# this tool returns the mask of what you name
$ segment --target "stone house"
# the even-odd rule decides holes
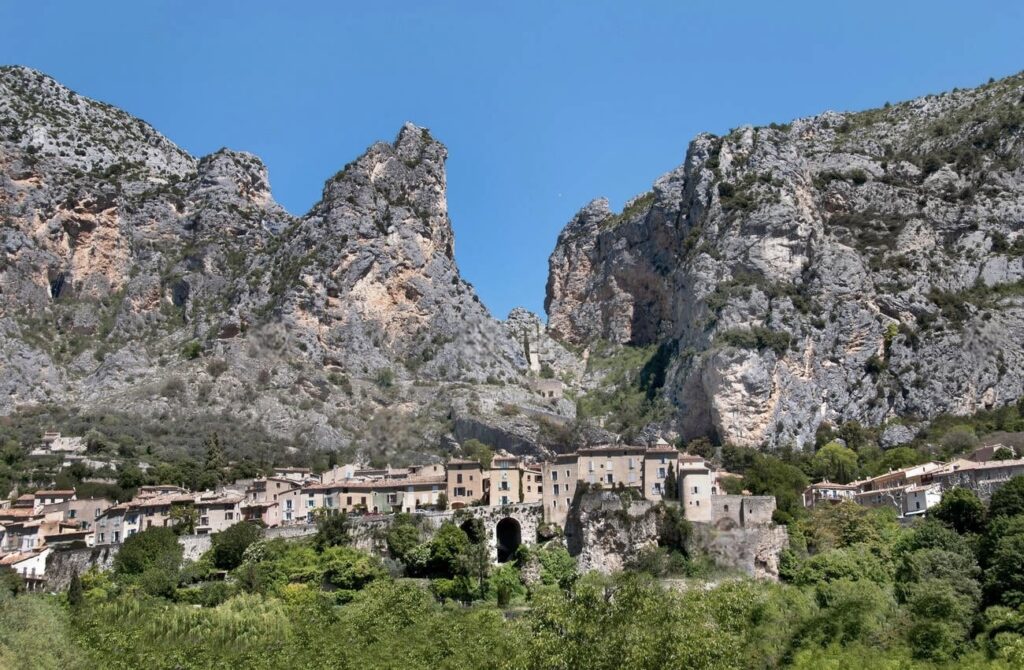
[[[549,522],[560,526],[564,526],[576,492],[576,487],[579,480],[579,460],[576,453],[556,455],[553,461],[547,461],[542,464],[542,475],[543,485],[542,498],[544,519]]]
[[[683,507],[685,517],[690,521],[703,522],[711,522],[714,514],[712,507],[713,487],[714,478],[712,469],[703,458],[687,454],[683,454],[678,457],[677,482],[680,491],[679,498]]]
[[[208,494],[199,496],[194,503],[198,516],[196,534],[210,534],[220,532],[242,520],[241,507],[244,498],[241,494],[230,492],[218,494]]]
[[[614,445],[602,445],[577,450],[578,464],[578,472],[580,479],[592,487],[609,488],[620,486],[642,488],[643,463],[646,448],[642,446]]]
[[[643,497],[648,500],[659,501],[667,497],[671,499],[679,499],[678,482],[679,451],[666,443],[662,442],[645,451],[643,458]],[[677,474],[677,483],[675,491],[669,492],[665,489],[666,480],[670,469]]]
[[[842,484],[830,482],[826,479],[820,482],[810,484],[804,491],[802,495],[802,502],[804,507],[812,507],[818,504],[827,503],[836,503],[845,500],[850,500],[854,498],[857,491],[857,484]]]
[[[522,503],[535,503],[542,502],[543,496],[543,474],[542,467],[538,464],[524,464],[522,467]]]
[[[276,501],[280,495],[302,488],[302,484],[295,480],[281,477],[270,477],[268,478],[258,478],[253,480],[246,492],[247,498],[256,501]]]
[[[446,489],[449,505],[453,509],[459,509],[471,505],[484,497],[484,488],[485,480],[482,465],[477,461],[461,459],[452,459],[447,463],[446,478]]]
[[[962,459],[958,459],[947,464],[937,471],[932,473],[932,480],[939,484],[942,491],[959,486],[971,489],[983,500],[990,498],[992,493],[1014,477],[1024,476],[1024,459],[978,462]]]
[[[35,505],[40,506],[55,505],[77,499],[75,489],[69,489],[67,490],[44,490],[36,491],[35,496]]]
[[[62,520],[67,523],[72,524],[79,530],[93,531],[96,521],[104,511],[114,504],[111,500],[104,498],[94,498],[80,499],[76,498],[57,503],[44,505],[43,509],[47,512],[58,511],[62,514]]]
[[[492,459],[491,466],[488,473],[489,483],[489,497],[491,505],[499,505],[518,504],[521,500],[522,472],[518,458],[508,455],[495,455]]]
[[[280,506],[277,501],[264,501],[246,500],[240,506],[240,511],[244,521],[260,523],[267,527],[275,527],[281,525],[281,519]]]
[[[0,557],[0,566],[8,567],[21,576],[28,591],[33,591],[42,588],[45,583],[45,576],[47,559],[52,549],[48,547],[35,550],[14,552]]]

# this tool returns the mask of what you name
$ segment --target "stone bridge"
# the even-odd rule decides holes
[[[413,518],[420,519],[425,536],[432,536],[443,523],[451,522],[463,529],[474,541],[485,540],[489,546],[492,560],[501,563],[511,559],[520,545],[534,545],[537,540],[537,531],[543,518],[542,504],[538,502],[493,506],[467,507],[452,511],[436,512],[425,511],[412,513]],[[351,517],[354,544],[359,548],[383,554],[386,548],[383,536],[395,517],[389,515],[369,515],[360,517]]]
[[[537,531],[542,521],[542,503],[522,503],[502,506],[469,507],[445,512],[416,512],[411,515],[421,521],[424,535],[431,537],[444,522],[449,521],[459,526],[475,540],[486,539],[493,561],[504,562],[511,559],[520,545],[534,545],[537,540]],[[66,588],[74,571],[81,574],[93,567],[108,571],[121,545],[103,545],[89,548],[54,551],[47,561],[47,590],[55,591]],[[349,516],[354,545],[358,548],[384,555],[386,551],[386,531],[394,519],[393,515]],[[196,560],[211,547],[211,535],[183,535],[177,539],[183,548],[183,559]],[[298,524],[266,529],[264,538],[299,539],[316,533],[316,526],[311,524]]]

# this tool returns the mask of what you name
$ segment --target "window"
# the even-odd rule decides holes
[[[565,499],[566,508],[569,508],[570,506],[570,499],[568,498]]]
[[[225,513],[225,520],[228,521],[232,521],[234,518],[234,513],[229,511]]]
[[[454,490],[454,495],[457,497],[462,497],[466,496],[466,489],[463,487],[456,487]]]
[[[692,489],[692,493],[694,494],[698,494],[699,492],[699,487],[697,486],[693,486]]]
[[[77,510],[71,509],[69,511],[69,519],[73,519],[77,518]]]
[[[287,499],[286,502],[285,506],[286,510],[291,510],[293,506],[292,503],[292,499]]]
[[[728,512],[729,510],[729,506],[730,505],[726,504],[724,506],[724,511]]]
[[[551,474],[552,476],[552,481],[558,481],[558,472],[554,470],[553,470]]]
[[[315,501],[311,498],[307,500],[307,507],[308,509],[312,509],[315,505]]]
[[[113,543],[118,543],[120,540],[120,532],[115,530],[112,534],[112,539]]]
[[[460,484],[463,483],[463,476],[460,472],[456,476],[456,483]]]
[[[556,497],[559,493],[559,484],[553,484],[553,493]]]
[[[333,499],[332,497],[326,497],[325,499],[325,503],[326,507],[331,508],[334,506]]]
[[[105,541],[105,533],[100,533],[99,536],[99,540],[100,544],[103,544]]]
[[[565,476],[566,480],[572,479],[571,478],[570,471],[571,470],[567,469],[565,471]]]
[[[347,496],[346,499],[346,505],[351,506],[352,504],[352,498],[351,496]]]
[[[613,474],[609,472],[606,476],[606,482],[610,484],[613,483]]]
[[[591,461],[588,461],[588,471],[593,473],[595,469],[593,460],[589,460]]]
[[[658,467],[657,476],[660,478],[665,478],[666,476],[666,469],[663,467],[659,468]]]
[[[631,470],[635,468],[634,458],[629,458],[628,461],[628,466]]]
[[[200,525],[205,526],[209,525],[209,518],[210,517],[204,516],[200,518]]]

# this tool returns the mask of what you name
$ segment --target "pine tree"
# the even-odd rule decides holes
[[[665,490],[663,495],[664,499],[671,500],[678,500],[677,479],[674,466],[669,463],[668,471],[665,479],[664,486]]]
[[[220,445],[218,433],[214,433],[204,442],[207,450],[204,470],[209,473],[213,473],[216,477],[218,482],[222,479],[224,471],[228,464],[227,460]]]
[[[77,570],[72,573],[72,574],[67,593],[68,602],[71,607],[79,607],[84,601],[84,595],[82,583]]]

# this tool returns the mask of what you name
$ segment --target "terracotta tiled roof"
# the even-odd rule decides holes
[[[36,513],[33,508],[12,508],[0,510],[0,519],[13,519],[30,518],[36,516],[42,516],[42,513]]]
[[[33,552],[19,552],[6,555],[0,558],[0,565],[12,565],[31,558],[37,555],[37,552]]]

